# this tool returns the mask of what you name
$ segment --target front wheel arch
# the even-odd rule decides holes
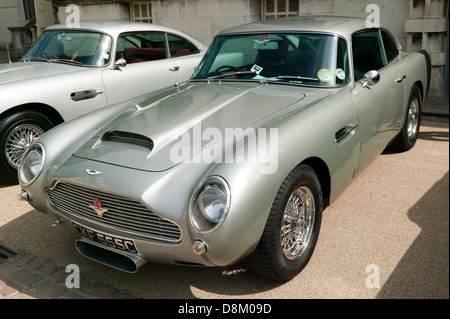
[[[256,248],[247,258],[248,265],[257,273],[272,280],[284,282],[292,279],[305,267],[312,255],[318,239],[323,209],[323,195],[319,177],[311,167],[305,164],[301,164],[290,172],[281,184],[274,200],[262,235]]]

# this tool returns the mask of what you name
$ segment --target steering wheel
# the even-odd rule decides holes
[[[242,71],[240,68],[234,66],[228,65],[223,65],[219,67],[213,72],[218,72],[223,69],[227,69],[237,71],[239,72]]]
[[[52,56],[57,59],[58,59],[58,56],[55,54],[49,51],[43,51],[43,53],[48,54],[46,55]]]

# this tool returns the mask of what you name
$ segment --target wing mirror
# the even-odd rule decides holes
[[[364,80],[362,86],[362,88],[366,87],[366,88],[370,89],[370,86],[376,85],[379,81],[380,80],[380,76],[378,72],[375,70],[370,70],[372,71],[368,71],[364,76]]]
[[[118,69],[126,67],[127,64],[125,59],[123,58],[119,58],[121,59],[116,60],[114,64],[114,69]]]

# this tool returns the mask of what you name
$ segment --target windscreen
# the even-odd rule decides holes
[[[261,34],[250,34],[222,36],[216,38],[193,76],[193,80],[215,79],[232,80],[257,80],[276,81],[295,84],[303,84],[317,86],[332,86],[347,83],[349,78],[347,45],[343,39],[337,36],[325,34],[301,33],[263,33]]]

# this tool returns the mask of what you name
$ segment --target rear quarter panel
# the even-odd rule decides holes
[[[403,106],[404,114],[406,114],[406,110],[411,89],[414,84],[418,85],[421,90],[422,94],[422,102],[427,98],[428,90],[430,85],[431,63],[430,56],[428,51],[422,50],[423,51],[409,53],[405,52],[402,52],[401,57],[395,65],[398,69],[402,75],[406,75],[406,77],[403,81],[403,85],[405,101]]]

